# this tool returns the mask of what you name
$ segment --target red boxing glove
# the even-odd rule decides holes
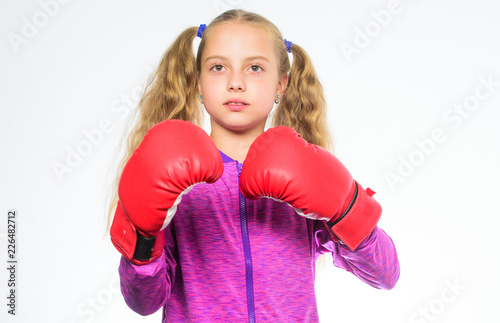
[[[244,196],[250,199],[256,199],[262,197],[267,197],[281,200],[292,206],[300,215],[317,220],[325,220],[329,231],[335,241],[340,240],[353,250],[373,231],[381,215],[382,210],[379,204],[372,196],[374,192],[369,189],[365,190],[355,181],[341,162],[332,154],[323,148],[306,142],[293,128],[279,126],[270,129],[261,135],[254,141],[249,150],[241,172],[239,186]]]
[[[221,155],[213,142],[203,129],[187,121],[175,120],[167,120],[157,124],[150,129],[139,146],[127,162],[120,179],[118,191],[119,201],[110,232],[112,241],[116,248],[131,262],[139,265],[148,263],[161,256],[164,245],[164,237],[155,238],[169,224],[181,200],[182,194],[186,193],[196,184],[204,182],[212,183],[218,180],[223,172],[223,165]]]

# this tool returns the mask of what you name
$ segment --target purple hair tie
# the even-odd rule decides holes
[[[206,24],[200,24],[199,29],[198,27],[197,37],[203,38],[202,37],[202,36],[205,30],[206,26]]]
[[[287,41],[285,38],[284,43],[285,45],[288,53],[291,53],[291,49],[292,43],[291,41]]]

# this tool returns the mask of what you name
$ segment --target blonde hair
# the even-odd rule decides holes
[[[200,103],[197,79],[201,64],[201,59],[206,42],[215,26],[223,23],[234,22],[248,24],[262,28],[269,33],[278,61],[278,67],[280,75],[289,75],[288,85],[273,115],[271,126],[288,126],[293,128],[307,141],[332,151],[333,149],[326,119],[326,103],[324,99],[323,90],[307,53],[298,44],[293,44],[290,49],[293,56],[292,66],[291,66],[284,40],[279,30],[272,22],[257,14],[241,10],[229,10],[216,17],[205,29],[195,58],[193,50],[193,41],[197,35],[198,27],[191,27],[182,32],[164,54],[156,71],[149,79],[137,108],[139,114],[135,125],[126,139],[126,151],[117,168],[111,190],[112,196],[108,210],[107,225],[107,231],[109,231],[114,211],[118,202],[117,188],[121,174],[126,163],[132,154],[137,148],[149,129],[156,124],[167,119],[178,119],[190,121],[196,125],[201,126],[203,111]]]

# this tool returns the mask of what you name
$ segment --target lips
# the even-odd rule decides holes
[[[224,104],[229,110],[234,111],[240,111],[246,108],[249,105],[244,100],[235,98],[236,99],[231,99],[225,102]]]

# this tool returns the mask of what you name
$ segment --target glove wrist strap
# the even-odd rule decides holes
[[[375,192],[370,189],[364,190],[356,181],[356,190],[352,200],[344,213],[338,218],[331,222],[324,222],[334,241],[340,240],[352,250],[355,250],[364,239],[372,232],[379,220],[382,212],[381,206],[372,196]]]
[[[140,233],[137,229],[136,231],[137,239],[134,253],[133,258],[134,259],[141,261],[147,261],[151,259],[152,254],[156,239],[156,237],[153,237],[149,238],[142,235]]]

